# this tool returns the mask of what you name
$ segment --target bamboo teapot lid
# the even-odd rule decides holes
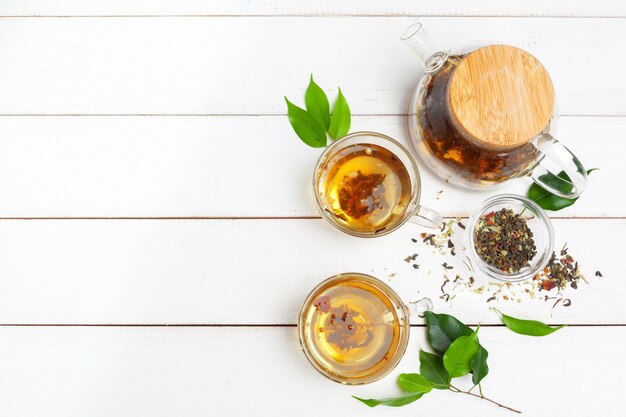
[[[541,63],[529,53],[516,47],[504,45],[494,45],[480,48],[466,56],[455,70],[450,81],[448,98],[451,112],[456,122],[470,137],[484,144],[501,147],[513,147],[521,145],[533,139],[546,127],[552,115],[555,99],[553,86],[548,73]]]

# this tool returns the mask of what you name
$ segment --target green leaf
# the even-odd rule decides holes
[[[473,331],[454,317],[446,314],[437,314],[430,311],[426,311],[425,316],[427,324],[427,338],[434,351],[441,357],[452,343],[461,336],[467,336],[472,335]]]
[[[424,394],[430,392],[433,388],[433,383],[421,375],[416,373],[412,373],[408,374],[400,374],[397,379],[397,383],[400,388],[404,391],[410,393],[422,393]]]
[[[446,351],[444,354],[443,359],[444,366],[449,373],[451,378],[463,376],[471,372],[472,369],[471,362],[478,352],[480,347],[477,336],[480,326],[469,336],[462,336],[455,340]]]
[[[484,377],[488,374],[489,370],[487,363],[488,353],[484,347],[480,346],[478,352],[474,357],[471,362],[472,376],[472,382],[476,385],[480,383]]]
[[[403,406],[411,403],[421,398],[424,394],[420,392],[418,393],[409,393],[405,395],[399,397],[383,399],[364,399],[354,396],[352,397],[371,407],[374,407],[378,405],[383,405],[397,407]]]
[[[554,194],[537,184],[532,184],[528,192],[528,198],[534,201],[545,210],[558,211],[572,205],[577,201],[578,197],[571,199],[561,197]],[[568,193],[572,191],[573,185],[571,184],[562,182],[558,178],[571,181],[570,177],[563,170],[556,176],[551,173],[547,173],[538,177],[543,181],[564,193]],[[594,168],[587,171],[588,175],[599,168]]]
[[[330,125],[330,108],[328,99],[324,91],[314,82],[312,74],[311,76],[309,85],[305,93],[305,103],[308,113],[318,120],[321,123],[325,130],[328,130]]]
[[[441,358],[434,354],[421,350],[419,354],[420,366],[420,374],[434,384],[434,388],[439,389],[447,389],[450,382],[450,377],[444,366]]]
[[[500,315],[503,322],[507,328],[519,334],[531,336],[546,336],[566,326],[566,325],[555,327],[551,327],[539,321],[533,320],[525,320],[516,318],[506,315],[494,308],[495,311]]]
[[[340,87],[339,89],[338,96],[335,102],[331,118],[330,125],[328,132],[333,139],[336,140],[346,135],[350,129],[351,121],[350,109],[346,100],[342,93]]]
[[[285,97],[288,109],[288,116],[292,127],[301,140],[308,145],[316,148],[325,147],[327,143],[326,133],[324,128],[320,122],[303,109],[293,104]]]

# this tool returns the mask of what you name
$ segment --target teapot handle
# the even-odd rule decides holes
[[[532,172],[531,177],[535,183],[554,194],[566,198],[575,198],[581,195],[585,188],[587,180],[587,174],[585,169],[582,164],[572,152],[558,141],[550,134],[544,133],[538,137],[533,143],[547,158],[543,158],[539,164]],[[554,172],[555,167],[565,173],[567,177],[564,176]]]

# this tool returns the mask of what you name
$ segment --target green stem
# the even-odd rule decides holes
[[[482,395],[482,389],[480,395],[472,393],[468,391],[464,391],[452,385],[450,385],[450,390],[454,392],[461,393],[468,395],[485,400],[499,406],[499,407],[504,408],[516,413],[521,414],[522,412],[497,402]],[[479,388],[480,390],[480,386],[479,384]]]

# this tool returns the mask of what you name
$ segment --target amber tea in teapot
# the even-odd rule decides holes
[[[422,110],[418,115],[418,125],[425,144],[437,158],[464,177],[479,181],[498,182],[517,176],[530,168],[539,154],[539,150],[529,143],[535,135],[520,140],[503,143],[498,135],[482,135],[482,143],[476,143],[479,139],[468,135],[450,110],[451,103],[447,91],[451,85],[451,78],[462,62],[466,62],[462,56],[451,56],[437,73],[432,76],[425,87],[426,90],[422,98]],[[481,121],[480,125],[488,125],[489,121]],[[465,106],[459,105],[460,110]]]
[[[553,126],[555,103],[554,89],[547,70],[532,54],[514,46],[497,44],[466,47],[454,52],[441,50],[429,39],[419,23],[408,28],[403,38],[424,64],[425,74],[418,85],[409,109],[409,132],[418,155],[436,173],[451,183],[470,188],[481,188],[531,173],[533,180],[554,193],[566,197],[576,197],[583,191],[586,183],[586,172],[577,158],[551,135]],[[549,174],[556,174],[563,169],[572,181],[561,178],[554,180]],[[545,156],[560,168],[553,173],[543,161]]]

